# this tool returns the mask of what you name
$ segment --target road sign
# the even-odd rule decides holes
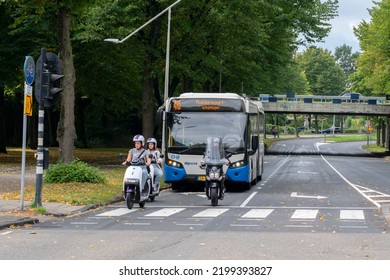
[[[34,81],[35,77],[35,64],[34,59],[30,56],[26,56],[26,58],[24,64],[24,69],[25,81],[27,85],[31,86]]]
[[[33,100],[32,96],[28,95],[25,95],[24,98],[24,114],[31,117],[32,115],[32,106]]]
[[[25,84],[24,102],[24,114],[28,116],[32,116],[33,101],[32,92],[32,86],[27,84]]]

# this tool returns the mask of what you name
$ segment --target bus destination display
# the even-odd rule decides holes
[[[192,99],[173,99],[171,105],[172,111],[203,111],[236,112],[242,112],[244,109],[242,100],[224,99],[202,99],[194,98]]]

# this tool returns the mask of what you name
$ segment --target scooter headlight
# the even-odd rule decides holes
[[[216,169],[218,170],[210,170],[208,176],[209,174],[209,178],[214,180],[218,180],[220,176],[220,169]]]

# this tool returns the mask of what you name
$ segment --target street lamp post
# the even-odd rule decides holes
[[[124,38],[120,40],[116,38],[108,38],[103,40],[107,42],[111,42],[116,44],[120,44],[127,40],[146,26],[158,18],[165,13],[168,12],[168,19],[167,34],[166,55],[165,72],[164,95],[164,106],[167,99],[168,99],[169,83],[169,71],[170,49],[170,30],[171,14],[171,10],[173,7],[181,2],[181,0],[178,0],[148,21],[132,32]],[[164,140],[165,136],[165,129],[162,130],[162,152],[165,153],[165,144]],[[165,128],[165,111],[163,114],[163,128]]]

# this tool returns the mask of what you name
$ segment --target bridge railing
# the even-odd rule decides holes
[[[266,102],[279,102],[277,101],[286,102],[302,102],[306,103],[321,102],[327,102],[327,103],[331,102],[335,104],[340,104],[343,102],[356,102],[369,104],[371,105],[390,104],[390,102],[386,97],[368,96],[363,96],[356,94],[351,93],[351,96],[340,96],[318,95],[305,95],[283,94],[272,95],[266,94],[260,94],[257,99]]]

